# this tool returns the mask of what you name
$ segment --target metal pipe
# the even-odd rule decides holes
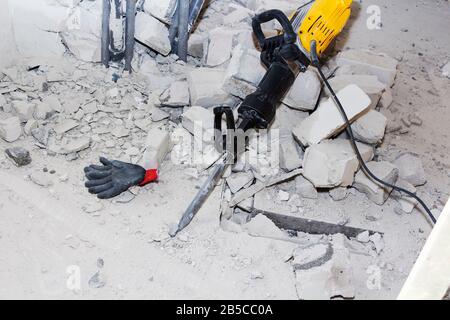
[[[136,5],[136,0],[127,0],[126,7],[126,28],[125,33],[126,31],[125,40],[125,70],[132,72],[132,61],[134,53],[135,39],[134,37],[135,33],[135,27]]]
[[[110,0],[103,0],[102,19],[102,24],[101,47],[101,61],[104,66],[108,68],[110,59],[110,22],[111,4]]]
[[[178,47],[177,40],[179,24],[179,6],[177,2],[177,6],[169,29],[169,38],[171,45],[172,53],[178,53]]]
[[[189,0],[179,0],[178,4],[179,8],[179,17],[178,40],[178,55],[181,60],[187,61],[188,42],[189,34]]]
[[[203,6],[204,6],[205,0],[191,0],[191,2],[189,12],[189,24],[188,31],[190,32],[192,29],[198,17]]]

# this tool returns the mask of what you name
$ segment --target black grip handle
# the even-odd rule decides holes
[[[284,32],[283,36],[286,44],[293,44],[296,42],[297,36],[294,31],[291,23],[286,15],[281,11],[277,9],[272,9],[257,15],[253,18],[252,23],[253,31],[261,47],[264,47],[265,41],[266,43],[266,38],[262,30],[261,26],[262,24],[273,20],[277,20],[281,25]]]

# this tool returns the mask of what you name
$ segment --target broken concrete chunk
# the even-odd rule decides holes
[[[229,176],[226,180],[227,183],[230,189],[233,194],[236,193],[243,188],[254,179],[253,173],[250,171],[246,172],[241,172],[235,173]]]
[[[292,263],[294,270],[306,270],[323,265],[331,259],[333,254],[333,249],[331,244],[317,243],[319,244],[308,245],[310,246],[296,248],[293,253],[293,259]]]
[[[355,175],[355,181],[353,185],[357,190],[365,194],[371,200],[375,203],[379,205],[383,205],[389,196],[393,188],[388,188],[380,184],[369,177],[361,170]],[[375,176],[384,181],[390,184],[395,184],[398,178],[399,172],[398,168],[389,162],[383,161],[377,162],[374,161],[366,163],[368,168]]]
[[[380,143],[383,139],[385,132],[387,124],[387,119],[384,115],[377,111],[373,110],[369,110],[366,114],[363,115],[358,119],[351,125],[354,136],[357,140],[368,144],[375,145]]]
[[[147,169],[152,169],[159,168],[170,149],[170,138],[169,133],[165,130],[161,130],[156,128],[149,131],[147,137],[145,145],[145,150],[142,161],[142,166]]]
[[[26,122],[31,119],[33,118],[33,116],[35,109],[36,105],[34,103],[30,103],[25,101],[12,101],[12,107],[14,112],[19,118],[21,122]]]
[[[277,227],[271,220],[262,214],[256,215],[252,220],[243,226],[251,236],[258,237],[264,237],[276,239],[284,239],[287,237],[284,232]]]
[[[57,112],[62,112],[63,110],[61,103],[55,95],[50,95],[52,96],[47,96],[42,99],[42,102],[47,105],[53,110]]]
[[[410,183],[414,186],[419,186],[424,185],[427,181],[425,173],[422,162],[418,155],[414,153],[408,152],[400,155],[394,160],[393,164],[399,168],[399,176],[403,179]]]
[[[165,56],[169,55],[171,48],[169,37],[169,32],[167,27],[161,22],[155,18],[142,12],[138,12],[136,16],[135,27],[135,38],[139,41],[148,46],[154,50]]]
[[[371,99],[372,102],[370,106],[371,109],[375,109],[381,99],[382,95],[386,88],[386,85],[380,82],[376,76],[368,75],[344,75],[342,76],[336,76],[329,80],[330,84],[334,91],[339,91],[349,85],[354,84],[361,88]],[[325,89],[325,92],[329,97],[330,93]]]
[[[316,189],[312,183],[304,177],[302,175],[295,177],[295,183],[296,189],[295,189],[297,193],[298,194],[303,198],[313,199],[317,199],[318,197],[318,193]]]
[[[229,60],[231,56],[233,38],[234,32],[223,28],[217,28],[209,32],[209,43],[206,64],[211,67],[215,67],[223,64]]]
[[[197,106],[210,107],[229,103],[231,99],[230,95],[223,90],[222,87],[225,76],[225,71],[223,70],[204,68],[200,68],[192,71],[188,74],[188,79],[191,102],[191,105]]]
[[[448,62],[442,69],[442,75],[445,77],[450,78],[450,62]]]
[[[48,105],[42,102],[40,102],[36,104],[34,112],[34,118],[37,119],[44,120],[49,118],[55,111]]]
[[[359,167],[359,163],[352,147],[349,141],[344,139],[337,139],[335,140],[326,140],[317,145],[313,145],[306,150],[303,163],[304,176],[313,183],[316,188],[333,188],[339,186],[345,187],[352,185],[355,173]],[[357,142],[357,145],[364,161],[370,161],[373,157],[374,153],[372,147]]]
[[[398,191],[394,190],[392,193],[392,197],[397,201],[398,205],[393,210],[398,214],[407,213],[411,213],[418,204],[418,202],[416,199]],[[400,178],[396,181],[396,186],[400,187],[414,194],[416,194],[417,189],[410,183]]]
[[[365,68],[372,74],[377,76],[379,80],[385,84],[389,87],[393,86],[397,71],[398,60],[392,58],[385,55],[373,53],[368,51],[356,50],[348,50],[340,53],[336,60],[338,66],[351,65],[361,66]]]
[[[381,108],[388,109],[391,105],[393,102],[393,96],[392,89],[390,88],[386,88],[382,95],[378,105]]]
[[[321,90],[321,83],[319,78],[316,72],[312,69],[308,69],[307,71],[298,75],[294,83],[283,100],[283,103],[294,109],[302,110],[307,111],[314,110],[316,106]]]
[[[317,110],[293,129],[294,136],[305,146],[318,143],[323,140],[333,136],[345,129],[345,121],[334,102],[330,99],[320,104]],[[357,85],[349,85],[337,93],[337,95],[342,104],[350,122],[353,122],[359,116],[368,110],[371,103],[370,98]]]
[[[15,147],[11,148],[7,148],[5,151],[6,155],[11,159],[16,166],[20,167],[25,166],[31,163],[32,160],[29,151],[21,147]]]
[[[190,100],[188,83],[185,81],[176,81],[171,84],[171,85],[169,89],[169,97],[165,102],[164,100],[163,105],[175,107],[184,106],[186,106],[190,104]]]
[[[84,137],[76,139],[75,139],[65,144],[59,146],[55,145],[49,146],[49,150],[56,153],[66,155],[78,152],[86,149],[90,147],[91,139],[88,137]]]
[[[70,119],[68,119],[55,126],[53,129],[57,135],[61,135],[79,126],[79,123],[77,121]]]
[[[175,12],[177,5],[177,0],[146,0],[143,6],[144,12],[151,15],[155,18],[166,24],[170,24],[173,16]]]
[[[364,243],[368,243],[370,240],[369,230],[368,232],[367,230],[363,232],[359,234],[358,233],[356,240],[359,242]]]
[[[214,135],[213,128],[214,130],[214,115],[211,109],[207,109],[202,107],[194,106],[187,109],[182,115],[182,124],[184,128],[194,135],[202,134],[204,136],[200,138],[204,141],[211,141]],[[199,130],[196,133],[196,129]]]
[[[36,141],[41,144],[45,146],[47,146],[49,138],[49,134],[50,134],[49,130],[45,127],[41,126],[31,130],[31,134]]]
[[[36,129],[38,126],[38,121],[34,120],[36,119],[31,119],[25,124],[24,128],[24,132],[25,134],[30,135],[32,130]]]
[[[190,35],[188,45],[188,54],[193,57],[198,58],[203,58],[207,48],[207,38],[206,36],[195,33],[194,33]]]
[[[262,65],[260,61],[260,54],[257,50],[248,48],[238,45],[233,51],[233,55],[226,73],[223,85],[223,89],[228,93],[243,99],[248,95],[254,92],[258,84],[264,76],[267,70]]]
[[[20,121],[21,120],[17,117],[11,117],[4,120],[0,120],[0,138],[8,142],[12,142],[16,141],[20,137],[22,133],[22,129]]]
[[[304,152],[303,151],[294,140],[291,131],[283,129],[280,129],[280,167],[287,171],[291,171],[298,168],[302,166]]]
[[[348,195],[348,189],[345,187],[338,187],[330,190],[329,193],[330,197],[335,201],[340,201],[345,199]]]
[[[378,233],[375,233],[369,237],[370,241],[373,243],[374,247],[375,250],[377,254],[380,254],[381,252],[384,248],[384,241],[382,235]]]

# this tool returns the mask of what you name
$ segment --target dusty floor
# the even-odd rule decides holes
[[[0,284],[0,298],[60,298],[69,299],[92,298],[164,298],[297,299],[294,273],[286,258],[303,238],[290,242],[223,231],[219,224],[220,186],[216,189],[190,226],[179,238],[167,239],[163,230],[177,219],[195,194],[205,174],[199,179],[190,178],[185,168],[166,161],[161,169],[161,181],[138,190],[135,198],[127,203],[104,201],[97,212],[98,201],[85,191],[82,168],[98,159],[99,155],[115,156],[118,149],[105,149],[104,144],[108,137],[103,135],[102,141],[91,150],[81,152],[79,160],[67,161],[64,156],[49,156],[35,145],[30,136],[13,144],[31,150],[33,167],[17,168],[3,157],[0,163]],[[411,112],[416,112],[423,120],[423,125],[411,127],[407,134],[389,133],[378,153],[388,158],[398,151],[415,151],[424,162],[428,183],[418,191],[428,205],[440,211],[450,195],[450,160],[447,156],[450,114],[450,79],[441,76],[441,67],[450,60],[450,39],[444,35],[450,25],[450,5],[447,1],[373,0],[357,2],[349,32],[340,37],[338,48],[365,48],[386,53],[400,60],[398,76],[394,87],[394,104],[382,113],[399,122]],[[416,209],[409,215],[399,215],[394,212],[394,201],[390,200],[382,207],[375,206],[362,194],[354,193],[342,202],[332,202],[327,193],[321,193],[318,200],[305,201],[304,217],[317,217],[336,223],[344,215],[350,219],[350,224],[384,232],[385,248],[378,257],[362,247],[351,252],[357,299],[392,299],[396,297],[431,229],[425,215]],[[56,171],[53,177],[54,185],[47,188],[40,187],[25,178],[29,172],[45,168]],[[381,7],[382,30],[368,30],[366,8],[374,4]],[[381,287],[377,289],[367,285],[374,265],[381,271]],[[382,211],[382,218],[376,221],[368,221],[365,215]],[[79,270],[81,287],[76,291],[76,277]],[[0,140],[0,150],[9,147],[8,143]],[[137,142],[145,136],[145,132],[136,133]],[[100,277],[91,279],[100,269]],[[67,175],[68,181],[57,177]]]

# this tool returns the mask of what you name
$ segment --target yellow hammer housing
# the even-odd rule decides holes
[[[322,54],[338,34],[342,31],[350,16],[352,0],[317,0],[309,4],[299,8],[293,15],[291,19],[294,29],[298,32],[299,44],[310,54],[310,44],[312,40],[316,40],[317,50],[318,54]]]

